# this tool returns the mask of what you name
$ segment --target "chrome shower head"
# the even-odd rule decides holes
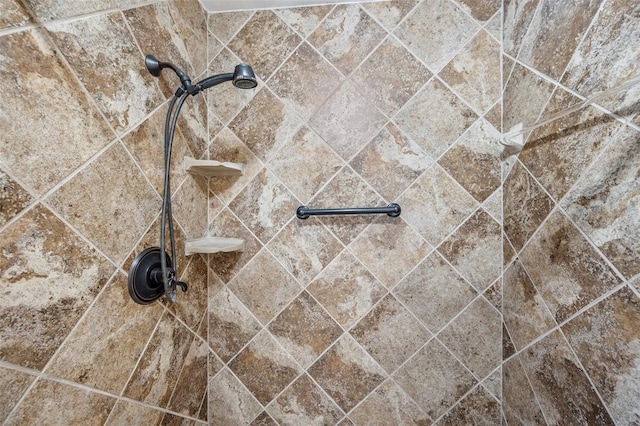
[[[250,66],[246,64],[240,64],[235,67],[235,70],[233,76],[233,85],[238,88],[245,89],[254,89],[257,85],[257,80],[254,72]]]

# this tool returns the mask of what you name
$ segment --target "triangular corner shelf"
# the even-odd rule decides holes
[[[207,254],[222,252],[226,252],[243,251],[244,245],[244,239],[215,237],[205,237],[200,239],[187,240],[185,246],[185,255],[190,255],[198,253]]]
[[[197,160],[188,156],[184,158],[184,167],[186,171],[192,173],[209,177],[220,176],[235,176],[243,174],[244,165],[242,163],[222,162],[211,160]]]

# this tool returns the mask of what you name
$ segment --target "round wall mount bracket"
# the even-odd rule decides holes
[[[136,303],[144,305],[150,304],[162,296],[165,292],[161,264],[161,256],[162,250],[158,247],[150,247],[141,252],[134,260],[129,271],[128,278],[128,290],[131,297]],[[165,251],[164,253],[167,265],[171,265],[171,258]]]

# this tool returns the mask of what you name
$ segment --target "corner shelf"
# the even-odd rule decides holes
[[[243,174],[244,165],[242,163],[222,162],[211,160],[197,160],[188,156],[184,158],[184,167],[186,171],[192,173],[208,177],[221,176],[237,176]]]
[[[207,254],[222,252],[226,252],[243,251],[244,245],[244,239],[235,238],[209,237],[199,238],[200,239],[187,240],[185,246],[185,255],[190,255],[198,253]]]

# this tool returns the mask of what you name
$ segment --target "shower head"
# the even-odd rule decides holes
[[[257,80],[254,72],[250,66],[246,64],[240,64],[235,67],[235,70],[233,76],[233,85],[238,88],[243,89],[254,89],[257,85]]]

